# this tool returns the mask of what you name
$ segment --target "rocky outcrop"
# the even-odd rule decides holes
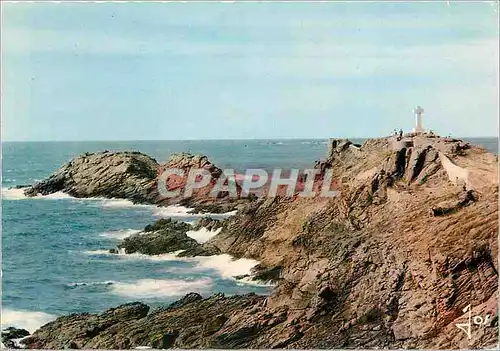
[[[75,158],[65,164],[48,178],[30,186],[23,186],[26,196],[48,195],[60,191],[78,198],[88,198],[95,197],[128,199],[135,203],[152,204],[163,206],[178,204],[192,208],[194,212],[200,212],[223,213],[232,211],[242,207],[252,199],[233,199],[223,192],[216,198],[209,196],[210,192],[223,171],[210,162],[206,156],[184,153],[171,155],[167,163],[161,165],[155,160],[146,155],[139,152],[112,152],[106,151],[97,153],[86,153]],[[207,186],[194,190],[192,196],[185,196],[184,192],[189,172],[192,168],[208,170],[212,177],[212,181]],[[178,169],[184,172],[183,176],[172,175],[163,180],[162,175],[166,169]],[[165,189],[169,191],[179,191],[179,195],[168,197],[164,195],[158,186],[160,182],[165,185]]]
[[[2,330],[1,334],[2,344],[7,348],[12,349],[16,349],[20,348],[16,342],[14,342],[31,334],[27,331],[28,330],[11,327],[9,327],[3,330]]]
[[[203,244],[234,256],[252,258],[261,262],[254,272],[275,281],[277,285],[269,297],[251,295],[227,297],[215,296],[205,299],[192,294],[174,307],[168,307],[131,322],[118,323],[86,338],[87,324],[75,321],[100,318],[94,315],[68,317],[67,324],[46,325],[36,332],[26,346],[39,348],[62,347],[70,342],[80,348],[132,348],[138,346],[190,348],[484,348],[497,344],[498,244],[498,162],[496,157],[479,148],[454,140],[416,135],[400,144],[394,145],[391,138],[372,139],[357,147],[346,141],[333,141],[324,166],[332,171],[338,184],[339,196],[332,198],[275,197],[258,199],[246,205],[233,217],[224,221],[219,234]],[[439,158],[440,153],[468,172],[473,189],[465,189],[451,181]],[[466,322],[467,315],[463,309],[469,305],[475,315],[489,316],[489,323],[474,329],[470,339],[454,324]]]
[[[235,348],[240,348],[250,344],[251,340],[262,331],[270,328],[277,322],[272,314],[260,320],[261,314],[246,315],[247,325],[236,330],[232,327],[239,316],[252,311],[257,312],[263,308],[264,298],[253,294],[227,297],[218,294],[206,299],[197,294],[190,294],[166,308],[161,308],[148,313],[149,307],[140,303],[133,303],[109,310],[101,314],[75,314],[57,319],[37,331],[23,342],[27,348],[49,349],[80,348],[105,349],[128,349],[140,346],[148,346],[155,349],[176,348],[218,348],[225,344]]]
[[[200,245],[193,239],[186,235],[186,231],[191,229],[191,225],[181,222],[174,221],[170,219],[161,219],[152,224],[145,227],[144,231],[125,238],[122,243],[117,247],[124,250],[126,254],[139,253],[150,255],[156,255],[195,248]]]
[[[119,254],[126,254],[139,253],[149,255],[157,255],[176,252],[177,257],[211,256],[221,254],[221,250],[210,242],[201,244],[187,235],[187,231],[198,230],[202,228],[212,231],[222,228],[224,221],[205,217],[196,220],[193,226],[184,222],[180,222],[170,219],[161,219],[145,227],[143,231],[125,238],[117,247],[109,250],[110,253]]]
[[[155,180],[159,166],[156,161],[148,156],[138,152],[105,152],[96,153],[87,153],[75,158],[64,165],[47,179],[26,188],[25,192],[26,196],[46,195],[61,191],[75,197],[97,197],[129,199],[136,203],[154,203],[155,199],[152,193],[155,186]]]
[[[138,302],[134,302],[110,309],[100,314],[96,315],[86,313],[80,314],[74,314],[57,318],[56,320],[49,323],[21,342],[27,347],[41,349],[76,349],[84,347],[87,342],[107,331],[115,330],[115,334],[120,331],[116,327],[122,325],[131,324],[145,317],[149,311],[149,306]],[[127,348],[127,341],[123,340],[120,342],[118,337],[115,342],[118,342],[123,348]]]
[[[216,219],[209,217],[204,217],[197,219],[193,224],[192,230],[199,230],[202,228],[206,228],[207,230],[214,231],[222,227],[224,223],[224,221],[222,220]]]
[[[183,195],[186,188],[187,175],[191,169],[204,169],[211,176],[210,181],[206,186],[199,188],[193,189],[192,195],[188,197],[182,196],[164,198],[161,193],[158,194],[158,204],[164,205],[179,204],[193,209],[194,212],[201,213],[222,213],[234,211],[246,205],[251,199],[247,198],[232,198],[228,192],[221,192],[214,196],[211,192],[214,188],[218,179],[222,176],[223,170],[211,163],[207,157],[202,155],[193,155],[185,153],[171,155],[167,163],[163,165],[159,168],[159,176],[167,169],[178,169],[183,171],[186,176],[170,175],[167,179],[159,178],[165,186],[165,189],[171,192],[179,191]],[[237,195],[241,192],[238,184],[236,184]]]

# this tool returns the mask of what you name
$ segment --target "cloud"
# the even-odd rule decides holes
[[[429,124],[463,130],[472,115],[482,122],[473,128],[476,134],[486,133],[496,126],[498,83],[498,32],[496,17],[488,4],[398,4],[276,4],[135,4],[121,4],[8,6],[2,24],[2,41],[4,98],[2,110],[7,122],[3,127],[8,136],[21,133],[29,138],[43,139],[44,126],[60,125],[79,133],[85,128],[89,115],[112,125],[119,124],[117,135],[135,135],[136,130],[123,120],[135,121],[138,116],[152,125],[160,123],[178,139],[186,129],[192,138],[214,135],[211,125],[222,125],[220,133],[241,133],[249,137],[306,135],[305,120],[310,124],[310,133],[328,133],[329,127],[346,123],[338,132],[386,133],[398,123],[412,124],[411,110],[415,104],[422,104],[428,112]],[[177,118],[175,129],[168,118]]]

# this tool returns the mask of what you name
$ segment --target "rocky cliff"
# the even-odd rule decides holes
[[[390,138],[371,139],[358,146],[347,140],[331,140],[327,157],[318,167],[332,168],[340,194],[333,198],[265,198],[251,202],[222,224],[221,232],[203,245],[234,256],[254,258],[261,262],[254,273],[262,279],[275,281],[277,285],[272,294],[266,297],[251,295],[226,297],[219,294],[205,299],[193,293],[168,307],[148,313],[148,307],[139,303],[121,306],[98,315],[81,314],[62,317],[42,327],[23,342],[29,348],[133,348],[139,346],[186,348],[475,348],[492,347],[497,344],[498,328],[497,296],[498,282],[498,158],[480,148],[457,140],[421,135],[410,135],[402,140]],[[489,316],[488,322],[480,326],[472,325],[470,340],[455,324],[468,322],[464,309],[470,305],[473,315]]]

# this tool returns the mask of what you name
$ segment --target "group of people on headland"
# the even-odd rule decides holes
[[[402,139],[403,134],[403,130],[401,129],[400,128],[399,133],[395,128],[392,135],[397,137],[397,139],[398,141]]]

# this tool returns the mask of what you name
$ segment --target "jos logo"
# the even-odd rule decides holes
[[[468,312],[467,323],[462,323],[456,324],[456,327],[466,333],[467,336],[469,340],[472,338],[472,326],[474,325],[479,327],[483,327],[489,323],[490,321],[490,317],[491,316],[487,315],[483,318],[481,315],[472,316],[471,305],[469,304],[463,309],[463,313]]]

